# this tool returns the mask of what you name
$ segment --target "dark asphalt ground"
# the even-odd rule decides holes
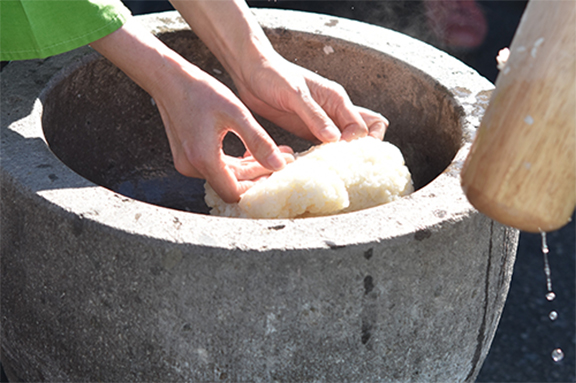
[[[539,234],[521,233],[517,257],[508,298],[491,348],[477,381],[486,382],[576,382],[575,330],[576,326],[576,261],[575,216],[573,221],[562,229],[548,234],[548,241],[553,288],[557,297],[552,303],[545,299],[546,283],[543,271],[543,260],[540,248],[541,239]],[[494,58],[502,47],[509,46],[525,6],[525,1],[479,1],[489,22],[489,32],[484,44],[478,49],[468,52],[452,51],[433,40],[423,27],[419,1],[310,1],[266,0],[260,1],[249,1],[250,6],[296,9],[323,13],[360,20],[398,30],[431,43],[459,58],[494,83],[497,75]],[[125,0],[135,14],[167,10],[170,6],[162,1]],[[552,360],[551,351],[560,347],[565,353],[564,359],[557,363]],[[547,316],[552,309],[559,313],[557,321],[551,321]]]

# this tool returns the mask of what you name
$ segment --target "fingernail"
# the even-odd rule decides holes
[[[338,128],[333,125],[328,125],[319,132],[320,137],[318,137],[324,142],[328,142],[337,141],[341,138],[341,133]]]
[[[272,169],[273,170],[279,170],[283,168],[286,164],[284,159],[282,155],[279,150],[274,150],[272,154],[267,158],[267,162]]]

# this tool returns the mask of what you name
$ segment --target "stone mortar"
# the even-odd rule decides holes
[[[383,28],[339,18],[291,11],[254,10],[273,43],[286,58],[344,84],[354,102],[381,112],[392,121],[387,138],[403,150],[418,191],[396,202],[358,212],[327,217],[290,220],[247,220],[205,216],[201,181],[179,177],[173,170],[161,123],[149,96],[88,47],[47,59],[11,63],[1,73],[1,258],[2,360],[10,379],[30,381],[327,381],[474,381],[489,348],[506,298],[516,252],[518,232],[491,221],[471,207],[460,188],[459,171],[494,85],[457,60],[419,41]],[[186,57],[231,86],[229,77],[174,12],[138,17],[149,28]],[[289,143],[302,150],[309,145],[262,121],[279,143]],[[230,138],[226,149],[236,154],[242,149]]]

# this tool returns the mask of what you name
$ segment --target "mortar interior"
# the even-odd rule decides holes
[[[205,214],[209,211],[204,202],[204,180],[184,177],[175,171],[161,119],[151,97],[108,61],[95,54],[93,57],[65,70],[49,84],[42,99],[43,105],[42,124],[47,143],[55,155],[75,172],[97,184],[132,198],[165,207]],[[400,148],[413,177],[415,188],[419,189],[431,182],[448,166],[461,146],[462,138],[461,114],[451,93],[431,77],[406,63],[388,55],[350,42],[322,36],[282,29],[267,29],[267,33],[276,50],[286,58],[343,85],[354,103],[382,113],[391,122],[385,138]],[[233,83],[215,57],[190,30],[163,33],[159,38],[190,61],[235,90]],[[305,150],[313,144],[288,133],[265,120],[258,119],[278,144],[290,145],[297,151]],[[224,151],[233,155],[243,155],[243,144],[234,136],[229,134],[224,141]],[[327,55],[323,48],[329,44],[335,52]]]

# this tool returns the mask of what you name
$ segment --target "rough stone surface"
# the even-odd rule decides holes
[[[459,61],[420,42],[384,29],[343,19],[284,11],[257,11],[257,15],[278,50],[289,59],[343,83],[355,102],[383,113],[393,123],[386,137],[403,150],[419,189],[409,197],[387,205],[343,215],[295,220],[248,220],[205,216],[200,196],[184,196],[173,191],[184,181],[192,190],[201,182],[174,180],[161,125],[148,96],[87,48],[51,58],[9,64],[2,72],[1,186],[2,362],[10,378],[31,381],[474,381],[490,346],[506,296],[516,252],[517,232],[486,219],[468,204],[459,186],[459,171],[493,86]],[[222,69],[172,12],[140,18],[143,23],[194,62],[210,71]],[[308,146],[267,124],[279,143]],[[241,150],[232,141],[228,150]],[[61,67],[65,70],[48,81]],[[131,147],[127,135],[137,142]]]

